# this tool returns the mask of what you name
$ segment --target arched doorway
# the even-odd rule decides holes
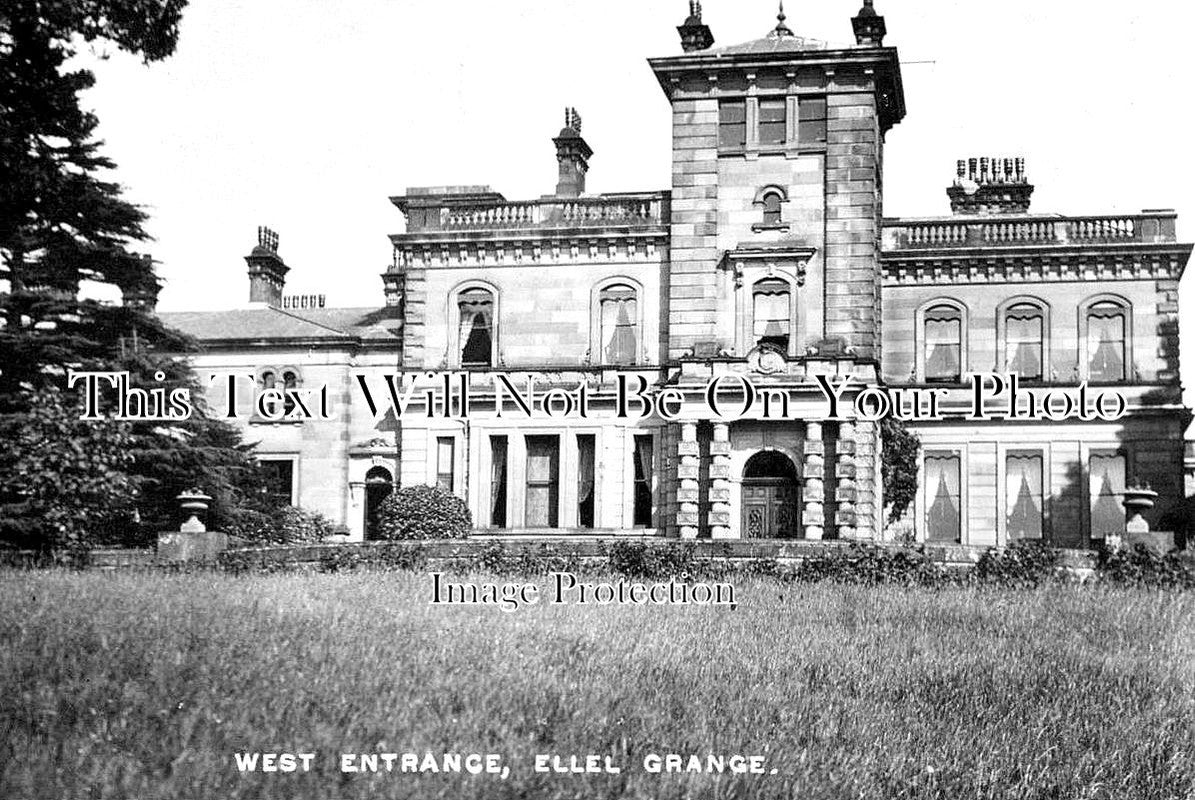
[[[367,541],[376,539],[378,534],[379,512],[382,504],[393,491],[393,479],[389,470],[380,466],[376,466],[367,471],[365,483],[365,506],[364,537]]]
[[[744,468],[742,483],[742,538],[796,538],[798,534],[799,482],[796,469],[792,461],[784,454],[776,451],[762,451],[751,457]]]

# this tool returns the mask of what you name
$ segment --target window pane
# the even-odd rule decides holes
[[[493,527],[502,528],[506,527],[507,521],[507,438],[503,436],[490,436],[491,454],[490,508],[490,523]]]
[[[454,476],[455,454],[454,439],[450,437],[439,437],[437,441],[437,485],[450,492],[454,490]]]
[[[925,463],[927,510],[926,527],[928,540],[936,542],[959,542],[961,537],[960,475],[961,471],[961,458],[954,454],[926,454]]]
[[[1009,454],[1006,459],[1007,536],[1010,540],[1030,538],[1042,539],[1043,523],[1043,457],[1039,454]]]
[[[466,366],[492,366],[493,350],[492,330],[493,316],[493,295],[486,290],[474,289],[466,292],[461,295],[458,305],[460,321],[459,330],[459,340],[461,347],[461,365]]]
[[[1109,304],[1099,304],[1090,310],[1087,321],[1088,325],[1089,379],[1093,381],[1119,381],[1125,379],[1125,338],[1126,318],[1123,310]]]
[[[763,99],[759,101],[759,140],[761,146],[771,146],[784,144],[787,138],[786,124],[787,116],[786,112],[787,102],[783,97],[779,99]]]
[[[753,293],[753,337],[758,344],[770,344],[786,351],[791,333],[791,303],[788,285],[780,281],[770,280],[756,284]]]
[[[595,470],[595,464],[596,436],[591,434],[586,434],[577,436],[578,452],[578,522],[580,528],[594,528]]]
[[[765,224],[773,225],[781,223],[781,195],[772,192],[765,195],[763,199],[763,204],[764,210],[763,215]]]
[[[294,505],[293,489],[294,461],[290,459],[261,459],[260,463],[263,475],[266,495],[272,505]]]
[[[526,475],[526,523],[528,527],[556,527],[558,523],[558,482],[559,438],[554,436],[529,436],[526,440],[527,452]]]
[[[925,326],[925,372],[927,381],[951,382],[958,381],[961,376],[961,317],[956,310],[948,308],[937,308],[926,313]]]
[[[1023,379],[1039,379],[1043,377],[1043,336],[1044,318],[1039,309],[1031,307],[1015,307],[1007,312],[1005,341],[1006,355],[1006,367],[1010,372],[1014,372]]]
[[[812,98],[799,98],[799,110],[798,141],[802,144],[818,144],[827,142],[826,105],[826,100],[823,96]]]
[[[719,108],[719,138],[720,146],[724,147],[739,148],[744,146],[746,142],[746,100],[720,101]]]
[[[635,364],[638,347],[638,306],[635,291],[629,286],[614,286],[602,291],[600,300],[601,338],[601,354],[602,364]]]
[[[654,468],[653,447],[653,437],[649,435],[634,437],[633,468],[634,479],[633,522],[634,527],[652,527],[652,489]]]
[[[1091,503],[1091,539],[1102,539],[1111,534],[1123,535],[1125,531],[1126,513],[1123,504],[1126,476],[1126,457],[1120,453],[1091,454],[1089,465],[1089,496]]]

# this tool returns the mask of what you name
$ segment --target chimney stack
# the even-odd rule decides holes
[[[877,14],[874,8],[874,0],[864,0],[863,6],[856,17],[852,21],[857,43],[861,47],[882,47],[884,38],[887,32],[884,17]]]
[[[1034,186],[1028,182],[1025,172],[1025,158],[981,157],[957,160],[956,177],[952,186],[947,189],[953,213],[957,215],[1012,215],[1028,213]]]
[[[680,35],[683,50],[687,53],[709,49],[714,44],[714,38],[710,27],[702,22],[702,8],[700,0],[690,0],[690,14],[683,25],[677,28]]]
[[[279,238],[277,233],[266,227],[258,227],[258,243],[246,258],[250,283],[250,302],[263,302],[274,307],[280,307],[282,303],[282,294],[285,284],[285,277],[289,269],[278,255]]]
[[[594,152],[581,136],[581,118],[575,108],[565,108],[565,126],[553,141],[556,147],[559,166],[559,176],[555,196],[563,198],[576,198],[585,193],[586,174],[588,170],[588,160]]]

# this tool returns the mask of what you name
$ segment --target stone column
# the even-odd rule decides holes
[[[804,538],[810,540],[821,540],[824,535],[824,445],[822,439],[822,423],[811,421],[806,423],[806,432],[804,444],[804,460],[803,471],[804,481],[802,523]]]
[[[677,523],[681,539],[696,539],[699,531],[699,486],[700,464],[699,445],[697,439],[697,426],[695,422],[684,422],[681,429],[681,438],[678,444],[678,479],[677,500],[678,504]]]
[[[710,470],[711,485],[709,494],[710,506],[709,522],[712,538],[717,539],[729,538],[731,534],[731,477],[729,427],[726,423],[713,423],[713,436],[710,446],[711,465]]]
[[[856,505],[857,493],[856,473],[856,425],[851,422],[841,422],[836,446],[835,473],[837,484],[836,499],[837,503],[836,530],[840,539],[857,539],[856,527],[857,523]]]

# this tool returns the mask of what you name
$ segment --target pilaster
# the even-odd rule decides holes
[[[713,439],[710,444],[711,465],[710,470],[711,485],[709,496],[711,505],[709,517],[709,522],[712,538],[716,539],[729,538],[731,534],[731,467],[730,463],[731,445],[729,438],[729,426],[725,423],[713,423]]]
[[[678,510],[676,519],[681,539],[697,539],[699,531],[699,495],[700,455],[697,437],[697,426],[695,422],[684,422],[681,428],[681,437],[677,445],[678,469],[678,479],[677,500]]]
[[[824,512],[824,494],[825,488],[824,473],[825,467],[822,423],[811,421],[806,423],[806,433],[804,445],[804,482],[802,523],[804,530],[804,538],[808,540],[821,540],[824,536],[825,527]]]

